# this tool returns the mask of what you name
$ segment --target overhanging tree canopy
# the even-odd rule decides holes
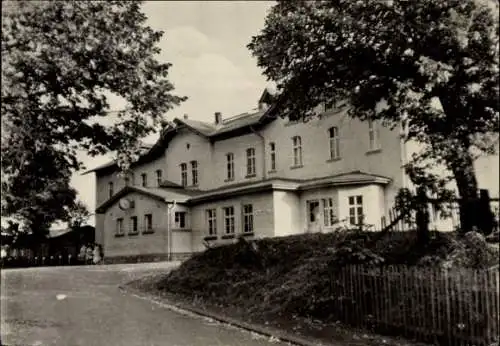
[[[79,150],[95,155],[116,151],[119,164],[125,169],[138,153],[138,140],[153,132],[165,119],[165,112],[186,99],[173,94],[173,86],[167,76],[171,64],[156,60],[160,49],[157,45],[163,33],[146,26],[147,17],[141,12],[141,1],[18,1],[3,4],[2,25],[2,168],[3,192],[12,198],[7,201],[2,200],[2,212],[15,212],[17,204],[29,205],[33,208],[44,207],[32,196],[35,192],[49,194],[56,180],[59,184],[57,190],[65,184],[68,192],[70,173],[82,167],[76,156]],[[110,120],[109,95],[123,99],[124,107],[113,114],[115,122]],[[53,165],[52,169],[46,167],[37,173],[36,165]],[[67,201],[61,199],[61,209]],[[49,157],[50,161],[43,161],[43,157]],[[20,196],[28,196],[21,201]]]
[[[407,140],[414,139],[427,148],[406,167],[414,182],[439,190],[443,188],[444,181],[429,173],[423,162],[443,163],[453,174],[460,196],[466,199],[476,198],[477,184],[473,164],[476,153],[492,152],[491,134],[498,134],[499,108],[499,68],[498,1],[494,0],[362,0],[337,0],[332,1],[280,1],[269,12],[262,33],[252,38],[249,47],[267,77],[277,83],[280,94],[276,108],[280,114],[293,118],[313,116],[313,108],[320,103],[333,97],[348,98],[352,106],[351,115],[363,119],[379,119],[394,127],[403,123],[407,129]]]

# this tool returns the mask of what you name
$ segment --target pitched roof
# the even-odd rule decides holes
[[[228,118],[222,120],[221,124],[216,124],[199,121],[198,120],[182,119],[177,118],[173,121],[178,125],[183,125],[200,134],[206,137],[212,138],[216,136],[247,127],[262,124],[273,119],[268,116],[266,110],[261,110],[253,111],[244,113]]]
[[[383,176],[364,172],[358,170],[349,172],[337,174],[336,175],[323,177],[304,180],[301,183],[299,189],[302,190],[306,190],[312,188],[324,187],[329,186],[353,185],[358,184],[388,184],[392,179],[388,177]]]
[[[163,180],[160,185],[161,188],[182,188],[184,187],[180,185],[171,181],[167,180]]]
[[[160,156],[164,149],[175,135],[180,127],[185,127],[205,137],[212,139],[219,137],[238,135],[238,131],[246,129],[249,130],[252,126],[263,125],[277,118],[271,114],[272,108],[265,110],[254,110],[231,117],[222,120],[221,124],[215,124],[196,120],[176,118],[165,127],[156,143],[152,145],[144,144],[146,150],[137,163],[146,162]],[[109,162],[82,173],[84,175],[92,172],[96,172],[113,168],[117,168],[116,160]],[[263,92],[260,98],[259,102],[265,100],[271,102],[275,99],[275,90],[269,86]]]
[[[239,114],[230,118],[223,119],[221,124],[214,124],[196,120],[175,118],[173,122],[174,126],[170,128],[161,135],[159,140],[154,144],[143,145],[144,150],[141,159],[146,158],[148,155],[153,154],[153,151],[157,152],[160,147],[164,147],[175,134],[179,127],[184,126],[201,135],[208,138],[214,138],[220,135],[227,134],[248,127],[264,124],[274,119],[269,116],[265,110],[261,110]],[[98,166],[81,174],[82,176],[90,173],[112,168],[117,168],[116,160],[114,160]],[[142,161],[137,161],[138,163]]]
[[[106,168],[117,167],[117,161],[115,160],[111,160],[90,170],[85,171],[80,175],[85,175],[95,171],[100,171],[106,169]],[[145,143],[141,143],[141,157],[147,155],[154,146],[154,144]]]
[[[188,203],[197,203],[224,197],[233,197],[238,194],[276,189],[277,190],[302,191],[317,188],[351,185],[368,184],[380,184],[384,185],[389,183],[391,179],[387,177],[359,171],[352,171],[324,177],[305,179],[294,179],[279,177],[275,177],[257,181],[237,183],[224,186],[214,189],[206,191],[201,191],[196,195],[189,199]]]
[[[192,196],[197,194],[199,192],[192,190],[187,190],[183,189],[182,192],[175,188],[151,188],[135,186],[126,186],[96,208],[96,213],[102,213],[106,210],[118,200],[123,197],[129,194],[134,192],[142,194],[153,198],[165,203],[173,202],[175,201],[178,203],[186,203],[188,199]]]

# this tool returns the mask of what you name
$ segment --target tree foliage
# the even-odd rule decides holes
[[[80,201],[76,201],[68,210],[68,215],[67,219],[69,224],[71,228],[77,228],[85,225],[85,224],[89,219],[92,214],[90,212],[87,207],[84,203]]]
[[[165,112],[186,99],[173,94],[173,86],[167,77],[171,64],[158,61],[155,56],[161,51],[157,45],[163,33],[146,26],[146,17],[141,11],[141,1],[18,1],[8,3],[3,12],[2,23],[2,189],[8,200],[2,200],[2,213],[14,213],[21,218],[40,219],[31,215],[39,207],[41,215],[45,215],[48,207],[56,218],[64,217],[65,212],[62,207],[73,201],[74,192],[69,187],[70,172],[83,168],[76,154],[82,150],[93,156],[116,151],[120,166],[126,168],[140,151],[138,140],[152,133],[164,120]],[[124,107],[112,114],[109,103],[110,95],[123,99]]]
[[[314,116],[313,107],[333,97],[350,100],[350,114],[361,119],[377,119],[394,128],[403,124],[407,140],[415,140],[424,145],[425,150],[414,156],[407,168],[413,181],[419,185],[427,185],[436,192],[444,188],[443,178],[429,173],[430,164],[444,164],[452,174],[462,198],[473,198],[477,193],[477,183],[473,166],[475,155],[492,152],[492,142],[498,133],[499,109],[499,50],[498,1],[494,0],[362,0],[337,0],[333,1],[279,1],[268,13],[263,30],[248,45],[266,76],[277,83],[279,96],[275,110],[286,117],[297,118]]]
[[[71,174],[64,161],[64,157],[57,152],[47,148],[33,153],[33,157],[26,161],[20,168],[16,176],[6,180],[2,180],[2,216],[11,216],[22,225],[22,229],[29,231],[46,234],[52,223],[57,220],[68,220],[68,209],[73,206],[77,192],[69,186]]]

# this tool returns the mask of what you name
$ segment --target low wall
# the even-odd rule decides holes
[[[136,263],[152,262],[167,261],[169,257],[164,253],[160,254],[135,255],[123,256],[105,257],[103,262],[106,264]],[[173,253],[171,257],[171,261],[180,261],[185,260],[189,258],[194,254],[190,253]]]

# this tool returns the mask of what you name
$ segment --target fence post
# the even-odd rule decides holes
[[[359,228],[358,230],[359,232],[363,232],[364,228],[364,219],[365,219],[363,214],[361,214],[359,218],[360,218]]]
[[[420,245],[428,243],[429,239],[429,215],[427,201],[426,193],[424,187],[419,187],[417,191],[417,196],[416,203],[417,201],[416,210],[417,208],[416,214],[417,234],[417,238]]]
[[[485,235],[489,235],[493,230],[493,226],[494,216],[490,204],[490,200],[489,191],[486,189],[480,189],[479,203],[478,204],[479,214],[477,218],[476,217],[478,227],[481,233]]]

